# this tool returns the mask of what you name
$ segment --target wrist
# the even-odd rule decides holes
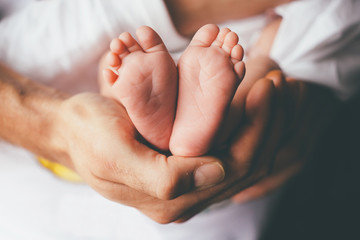
[[[42,125],[45,126],[40,134],[41,138],[42,144],[38,143],[39,151],[38,155],[39,155],[51,161],[59,163],[68,167],[73,168],[70,156],[68,150],[68,142],[64,134],[67,130],[63,120],[67,116],[63,116],[63,112],[61,110],[62,106],[69,96],[59,92],[55,91],[46,97],[45,103],[43,107],[43,111],[46,112],[41,119]]]
[[[52,160],[61,158],[63,154],[63,150],[59,141],[56,137],[56,122],[57,110],[61,104],[68,96],[56,90],[34,82],[17,74],[6,67],[0,64],[0,99],[3,104],[0,105],[0,137],[13,144],[21,146],[27,149],[35,154]]]
[[[26,148],[35,154],[51,161],[60,163],[67,166],[71,166],[67,152],[67,142],[63,137],[62,132],[65,131],[65,127],[60,120],[60,116],[61,112],[59,110],[64,102],[69,96],[54,89],[39,85],[37,89],[29,92],[24,95],[22,101],[25,106],[23,110],[24,112],[28,112],[29,117],[27,123],[24,127],[30,128],[32,130],[21,130],[25,133],[28,133],[28,136],[23,136],[20,142],[16,143]]]

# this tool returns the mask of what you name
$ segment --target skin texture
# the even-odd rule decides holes
[[[238,38],[235,33],[226,28],[220,30],[215,24],[209,24],[204,26],[199,30],[178,62],[178,72],[174,63],[160,37],[151,28],[144,26],[139,28],[136,33],[138,42],[128,33],[122,33],[119,38],[114,39],[110,45],[111,51],[106,58],[108,68],[104,70],[102,94],[114,98],[124,105],[133,123],[142,136],[152,145],[162,150],[169,150],[169,141],[172,154],[180,156],[199,156],[205,154],[211,146],[212,141],[226,113],[232,98],[245,73],[244,63],[242,62],[243,50],[241,46],[237,44]],[[177,89],[177,78],[179,74],[179,89]]]
[[[237,44],[238,38],[235,33],[226,28],[220,30],[215,24],[208,24],[199,29],[178,62],[179,82],[178,96],[176,116],[173,129],[170,140],[170,149],[173,155],[188,156],[200,156],[206,154],[211,147],[214,137],[226,114],[230,103],[245,73],[245,67],[242,61],[243,54],[243,50],[241,46]]]
[[[157,148],[164,151],[169,150],[169,142],[174,120],[175,114],[177,91],[177,71],[176,66],[160,37],[150,27],[144,26],[136,30],[138,42],[127,32],[123,33],[110,44],[111,51],[108,55],[106,61],[108,68],[104,70],[104,83],[101,85],[108,85],[100,91],[106,96],[116,99],[125,106],[126,110],[137,129],[148,142]]]
[[[1,109],[0,126],[0,137],[5,140],[14,144],[22,146],[28,149],[35,153],[51,159],[58,158],[67,158],[54,137],[58,131],[54,129],[54,123],[56,120],[56,110],[62,101],[66,100],[69,96],[56,90],[36,83],[12,71],[6,66],[0,63],[0,98],[2,103],[0,107]],[[65,160],[65,165],[71,165],[71,163]]]
[[[200,156],[207,152],[227,110],[233,96],[245,73],[244,63],[242,62],[243,50],[241,46],[237,44],[238,38],[236,34],[225,28],[220,31],[216,25],[210,24],[201,28],[194,37],[189,46],[178,62],[178,73],[174,63],[161,39],[151,28],[144,26],[137,30],[138,43],[129,33],[122,33],[119,38],[114,39],[111,44],[111,52],[106,59],[106,63],[109,67],[104,70],[102,93],[117,100],[124,105],[133,123],[142,136],[152,145],[162,150],[169,150],[169,140],[172,154],[180,156]],[[177,89],[177,78],[179,74],[179,89]]]

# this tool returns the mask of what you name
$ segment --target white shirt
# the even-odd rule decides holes
[[[332,88],[340,98],[346,99],[359,92],[360,82],[360,0],[303,0],[294,2],[278,8],[277,11],[283,18],[272,48],[271,57],[278,62],[285,73],[293,77],[323,85]]]

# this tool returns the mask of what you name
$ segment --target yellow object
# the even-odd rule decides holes
[[[60,164],[52,162],[48,160],[41,157],[38,157],[38,160],[40,164],[44,167],[48,169],[55,175],[59,177],[68,181],[75,182],[83,182],[83,181],[80,176],[70,169]]]

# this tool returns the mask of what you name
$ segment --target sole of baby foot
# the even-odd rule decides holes
[[[229,105],[245,73],[245,67],[242,61],[243,55],[243,49],[238,43],[238,36],[233,32],[226,28],[221,30],[215,25],[210,24],[203,27],[195,34],[190,44],[181,57],[178,62],[179,84],[177,110],[170,142],[170,150],[174,155],[189,156],[197,156],[205,154],[209,149],[220,126],[223,120]]]
[[[144,26],[138,29],[136,33],[138,40],[137,42],[129,33],[122,33],[119,38],[113,40],[111,44],[111,53],[107,56],[108,69],[104,70],[104,80],[111,88],[110,95],[124,105],[128,113],[130,118],[141,135],[152,145],[161,150],[168,150],[170,137],[174,120],[177,91],[177,72],[175,64],[159,35],[153,29]]]

